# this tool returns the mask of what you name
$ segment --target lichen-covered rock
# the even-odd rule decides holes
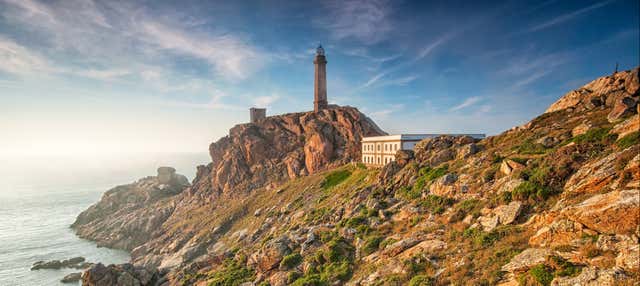
[[[615,190],[607,193],[596,195],[577,205],[564,209],[563,213],[573,220],[601,233],[616,234],[623,234],[632,233],[636,231],[638,227],[638,217],[640,217],[640,190]]]
[[[630,97],[623,97],[623,98],[616,100],[613,107],[611,111],[607,116],[608,122],[615,122],[624,117],[629,116],[635,114],[637,109],[636,105],[638,104],[636,100]]]
[[[640,115],[635,115],[618,124],[614,126],[614,127],[611,131],[612,134],[618,134],[618,138],[621,138],[631,133],[640,131]]]
[[[249,260],[248,264],[263,272],[271,270],[277,268],[281,261],[286,255],[290,254],[292,250],[290,246],[291,242],[288,238],[283,236],[279,238],[270,240],[257,252],[252,255]]]
[[[554,286],[572,286],[576,285],[587,286],[602,286],[625,285],[633,285],[632,278],[624,273],[623,271],[615,269],[599,269],[595,267],[588,267],[583,269],[579,275],[575,277],[556,277],[550,284]]]
[[[510,262],[502,267],[502,270],[506,272],[517,273],[523,272],[534,266],[538,264],[544,263],[549,256],[552,255],[552,251],[548,249],[542,248],[529,248],[512,258]]]

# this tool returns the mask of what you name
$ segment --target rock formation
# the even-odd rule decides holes
[[[426,139],[416,145],[415,152],[397,152],[396,160],[379,169],[348,163],[360,157],[359,139],[365,136],[384,134],[368,118],[353,108],[331,108],[315,113],[299,113],[270,117],[255,123],[234,126],[229,135],[210,145],[211,164],[199,166],[192,186],[173,188],[169,179],[172,169],[158,170],[163,174],[108,191],[100,202],[81,214],[74,225],[80,235],[104,245],[132,250],[132,265],[96,265],[82,275],[84,285],[108,285],[122,281],[136,285],[265,285],[445,285],[461,283],[472,285],[581,285],[632,285],[640,264],[638,249],[640,206],[640,146],[631,120],[637,117],[639,94],[638,68],[603,77],[563,96],[540,116],[526,124],[480,141],[469,137],[447,136]],[[172,191],[155,194],[163,185]]]

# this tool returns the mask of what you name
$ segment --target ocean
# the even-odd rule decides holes
[[[90,262],[101,262],[104,264],[129,262],[129,253],[125,251],[96,247],[96,243],[78,238],[69,226],[80,212],[99,200],[103,193],[114,186],[133,182],[139,178],[150,175],[155,175],[157,166],[165,165],[175,167],[178,173],[185,175],[192,181],[195,174],[196,166],[210,161],[208,154],[151,154],[116,156],[102,158],[78,157],[49,157],[1,158],[0,177],[0,286],[19,285],[75,285],[61,283],[60,279],[69,273],[82,271],[73,269],[29,271],[32,264],[40,260],[63,260],[82,255]]]

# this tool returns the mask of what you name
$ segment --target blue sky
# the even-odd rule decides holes
[[[313,52],[319,42],[325,47],[328,61],[328,98],[331,103],[358,107],[388,132],[460,133],[465,132],[495,134],[532,119],[563,94],[613,70],[617,61],[623,70],[639,65],[638,1],[425,1],[182,1],[0,0],[0,132],[5,135],[0,148],[5,154],[45,153],[108,153],[130,151],[206,151],[208,144],[227,134],[229,127],[248,120],[249,106],[267,107],[269,115],[313,109]]]

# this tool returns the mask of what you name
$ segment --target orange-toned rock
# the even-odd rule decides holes
[[[640,190],[616,190],[608,193],[596,195],[575,206],[566,209],[562,211],[567,217],[601,233],[614,234],[625,234],[635,232],[638,227],[638,217],[640,217]]]
[[[571,245],[574,240],[582,238],[583,230],[583,225],[574,221],[566,219],[559,219],[548,225],[542,226],[529,240],[529,244],[531,245],[547,247],[551,247],[563,245]]]
[[[615,126],[611,131],[611,133],[616,134],[618,134],[618,138],[621,138],[631,133],[636,132],[640,130],[640,115],[635,115],[620,123],[616,125]]]
[[[564,188],[566,192],[577,193],[593,193],[598,192],[609,185],[617,176],[617,172],[615,166],[615,162],[621,152],[616,152],[594,162],[589,163],[583,166],[566,181]]]
[[[510,175],[512,172],[523,169],[526,167],[524,165],[514,161],[510,159],[506,159],[504,160],[503,160],[500,166],[500,171],[506,175]]]

